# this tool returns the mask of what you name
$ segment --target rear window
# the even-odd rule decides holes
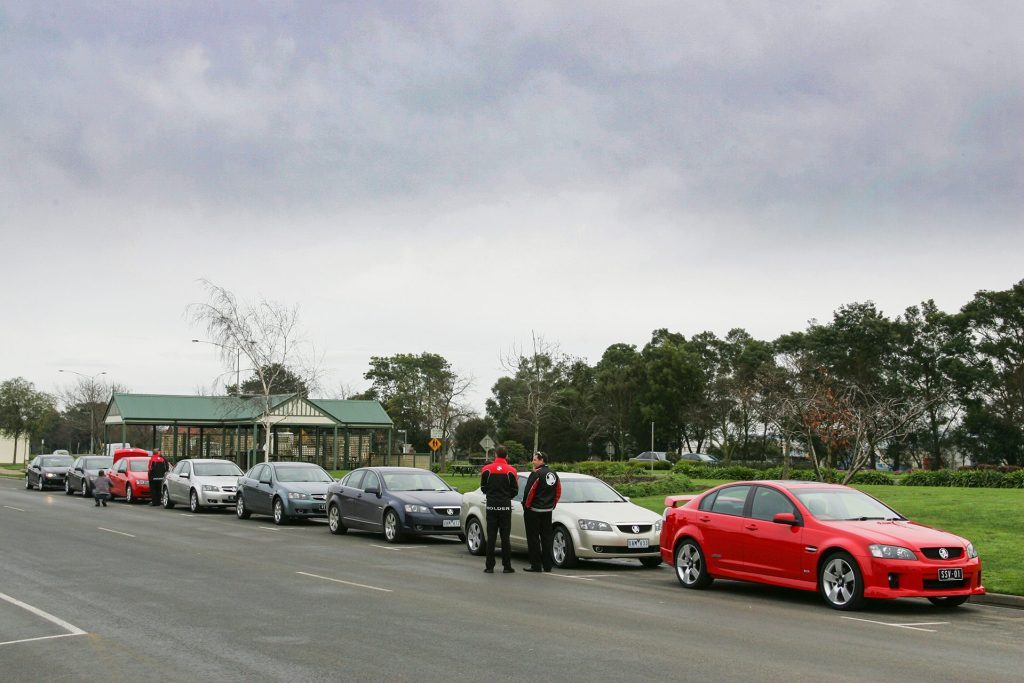
[[[112,463],[112,458],[100,456],[100,457],[85,458],[83,461],[83,468],[91,470],[106,469],[110,467]]]
[[[133,458],[128,460],[128,471],[135,472],[147,472],[149,459]]]
[[[743,485],[724,488],[719,491],[712,505],[711,511],[717,513],[737,516],[742,515],[748,493],[750,489],[750,485]]]
[[[40,466],[45,467],[70,467],[73,463],[73,459],[69,456],[49,456],[41,459]]]

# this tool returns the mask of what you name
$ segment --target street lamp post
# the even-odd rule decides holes
[[[214,345],[222,348],[236,351],[236,391],[238,396],[241,396],[240,373],[240,362],[241,346],[229,346],[210,341],[197,339],[192,339],[192,343],[204,343]]]
[[[95,406],[94,397],[95,381],[97,377],[107,374],[105,370],[90,376],[76,371],[61,369],[58,372],[74,374],[89,380],[89,396],[88,396],[90,408],[90,453],[95,453],[95,419],[94,412]]]

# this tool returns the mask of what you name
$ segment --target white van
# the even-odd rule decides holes
[[[130,443],[110,443],[105,445],[104,455],[113,456],[114,451],[121,449],[126,449],[132,447]]]

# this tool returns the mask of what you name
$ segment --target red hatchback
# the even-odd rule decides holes
[[[674,566],[678,580],[685,588],[704,588],[716,578],[744,580],[819,592],[829,606],[842,610],[858,609],[866,598],[925,597],[935,605],[954,606],[964,603],[970,596],[983,594],[980,560],[972,543],[958,536],[909,521],[873,497],[847,486],[801,481],[760,481],[729,483],[695,496],[668,496],[660,538],[661,558]]]
[[[111,499],[118,497],[124,497],[125,501],[130,503],[139,498],[150,498],[150,492],[148,473],[148,466],[150,458],[146,451],[139,449],[132,449],[140,451],[143,455],[122,455],[118,457],[124,451],[117,451],[114,456],[115,462],[107,472],[107,476],[110,482],[110,489]]]

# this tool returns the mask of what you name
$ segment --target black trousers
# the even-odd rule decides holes
[[[527,538],[529,558],[531,567],[536,569],[541,568],[550,571],[553,564],[552,548],[553,544],[552,511],[542,512],[533,511],[526,509],[524,513],[525,530]]]
[[[153,478],[150,482],[151,505],[160,505],[163,480],[163,478]]]
[[[496,510],[488,509],[486,513],[487,536],[486,545],[486,555],[485,568],[493,569],[495,565],[495,548],[499,532],[501,537],[501,546],[502,564],[504,568],[511,568],[511,552],[510,541],[511,519],[511,509],[503,510]]]

